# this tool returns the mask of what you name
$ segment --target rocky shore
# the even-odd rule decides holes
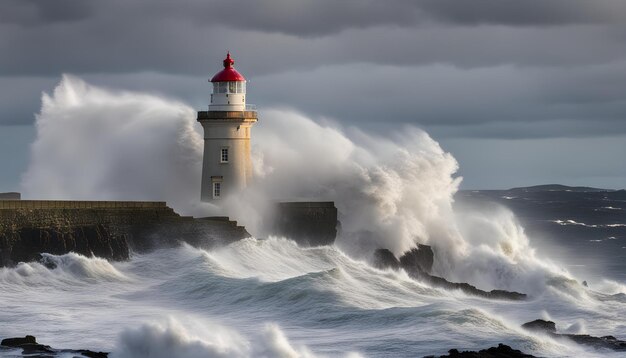
[[[589,346],[598,349],[607,349],[615,351],[621,351],[626,352],[626,341],[620,340],[613,336],[607,336],[597,337],[586,334],[571,334],[557,333],[556,325],[555,322],[539,319],[523,324],[522,327],[527,330],[544,333],[554,338],[560,338],[567,339],[579,344]]]
[[[441,277],[431,275],[432,266],[434,262],[434,255],[431,247],[426,245],[419,244],[418,247],[411,249],[398,259],[392,252],[386,249],[379,249],[374,252],[374,265],[381,269],[385,269],[390,268],[395,270],[404,269],[408,275],[417,280],[428,284],[434,287],[438,287],[450,290],[461,290],[467,294],[492,299],[519,300],[523,300],[527,298],[526,294],[511,291],[497,290],[485,291],[467,283],[459,283],[451,282]]]
[[[50,357],[58,357],[71,355],[75,357],[102,358],[107,358],[109,353],[103,352],[96,352],[84,349],[57,349],[37,342],[35,337],[30,335],[23,337],[9,338],[3,339],[0,343],[0,352],[5,351],[13,356],[19,357],[20,352],[22,357],[35,357],[39,358]]]
[[[449,350],[448,355],[438,356],[426,356],[423,358],[538,358],[514,349],[509,346],[500,343],[497,347],[493,347],[477,351],[458,351],[457,349],[453,349]]]
[[[538,319],[530,322],[524,323],[521,327],[529,331],[543,333],[553,338],[570,340],[576,343],[594,348],[600,350],[609,350],[622,352],[626,352],[626,341],[618,339],[613,336],[607,336],[597,337],[586,334],[569,334],[557,333],[555,322]],[[447,355],[436,356],[434,355],[426,356],[423,358],[535,358],[535,356],[521,352],[503,344],[499,344],[497,347],[493,347],[477,351],[460,351],[456,349],[449,350]]]

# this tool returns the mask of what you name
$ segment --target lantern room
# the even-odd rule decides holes
[[[213,76],[210,81],[213,83],[213,92],[210,99],[209,111],[245,111],[246,79],[233,67],[234,62],[229,52],[223,62],[224,69]]]

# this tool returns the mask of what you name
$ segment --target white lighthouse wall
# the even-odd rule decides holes
[[[252,177],[252,169],[250,139],[251,122],[227,120],[229,121],[209,121],[201,122],[204,128],[205,140],[203,163],[201,196],[203,201],[214,201],[212,181],[221,179],[221,196],[223,197],[233,192],[241,191],[250,181]],[[221,152],[222,148],[228,148],[228,163],[221,163]]]
[[[211,96],[209,108],[210,111],[245,111],[245,93],[213,93]]]

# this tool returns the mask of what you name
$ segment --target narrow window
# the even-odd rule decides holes
[[[228,82],[229,84],[229,92],[232,93],[236,93],[237,91],[237,82]]]
[[[223,163],[228,163],[229,159],[229,157],[228,148],[223,148],[221,149],[220,158],[220,162]]]
[[[214,182],[213,185],[213,199],[219,199],[221,196],[221,182]]]

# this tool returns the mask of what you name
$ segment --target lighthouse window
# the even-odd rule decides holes
[[[213,198],[216,199],[221,197],[221,182],[214,182],[213,185]]]
[[[213,83],[214,87],[214,93],[227,93],[227,82],[215,82]]]
[[[237,93],[245,93],[245,82],[241,81],[242,82],[237,82]]]
[[[237,93],[237,82],[229,82],[229,92],[232,93]]]
[[[220,158],[220,162],[223,163],[228,163],[229,159],[229,157],[228,148],[222,148],[221,151]]]

